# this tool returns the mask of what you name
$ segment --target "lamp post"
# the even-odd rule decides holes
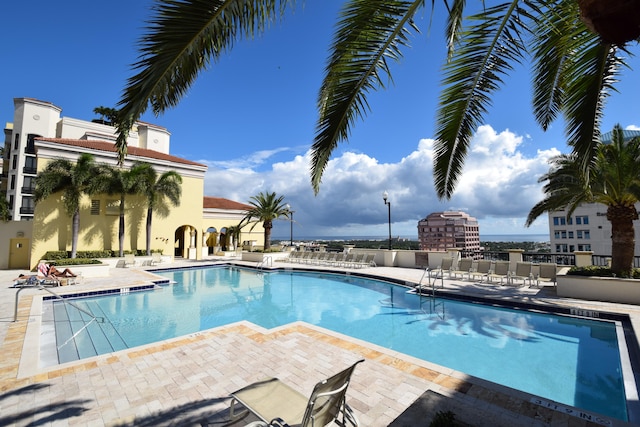
[[[290,225],[290,246],[293,247],[293,215],[295,211],[291,210],[291,207],[288,203],[286,206],[289,213]]]
[[[388,249],[391,250],[392,246],[391,241],[392,243],[391,230],[391,204],[389,200],[388,202],[388,192],[385,190],[383,193],[383,198],[384,202],[388,207],[388,218],[389,236]]]

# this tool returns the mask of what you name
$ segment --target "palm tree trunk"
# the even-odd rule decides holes
[[[633,266],[635,243],[635,235],[633,221],[638,218],[638,214],[633,205],[629,206],[609,206],[607,210],[607,218],[611,222],[612,230],[612,263],[611,268],[612,272],[618,276],[624,277],[628,277]]]
[[[264,245],[264,249],[265,251],[269,249],[270,247],[270,238],[273,225],[272,226],[272,221],[264,221],[263,225],[264,229],[264,241],[265,239]]]
[[[120,199],[120,205],[119,228],[118,232],[119,240],[119,257],[124,257],[123,249],[124,245],[125,227],[125,215],[124,206],[125,198],[123,193]]]
[[[152,209],[148,207],[147,211],[146,226],[146,252],[147,256],[151,256],[151,247],[150,249],[151,241],[152,219]]]
[[[73,215],[72,220],[72,240],[71,255],[71,259],[76,258],[77,254],[77,244],[79,233],[80,218],[79,213],[79,209],[76,209]]]

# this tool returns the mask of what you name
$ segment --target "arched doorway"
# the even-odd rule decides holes
[[[193,227],[188,225],[184,225],[177,228],[174,234],[174,257],[178,258],[193,259],[197,259],[197,244],[196,246],[197,230]]]

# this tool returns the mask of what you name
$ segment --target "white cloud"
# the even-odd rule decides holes
[[[479,219],[482,234],[514,234],[533,233],[546,234],[548,230],[546,215],[528,229],[524,229],[524,221],[532,206],[542,198],[541,184],[537,182],[540,175],[548,171],[548,159],[561,153],[556,149],[540,150],[532,157],[526,157],[519,148],[524,138],[506,130],[499,133],[487,125],[479,128],[474,136],[455,192],[449,201],[438,201],[433,184],[433,140],[425,139],[418,141],[416,149],[396,163],[382,163],[366,154],[345,152],[330,160],[324,173],[319,195],[315,196],[310,183],[309,154],[295,156],[289,161],[274,163],[268,171],[256,172],[257,161],[208,162],[210,168],[205,178],[205,194],[246,202],[261,191],[274,191],[285,198],[295,211],[294,236],[384,236],[388,234],[387,211],[381,193],[387,189],[391,203],[392,235],[417,236],[417,222],[431,212],[451,209],[462,210]],[[276,221],[274,236],[286,237],[289,233],[289,223]],[[285,149],[258,152],[246,159],[269,159],[267,153],[281,152]]]
[[[640,126],[634,125],[629,125],[624,128],[627,130],[629,130],[640,131]]]

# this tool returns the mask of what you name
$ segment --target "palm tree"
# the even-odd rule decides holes
[[[66,213],[72,217],[72,241],[71,258],[75,258],[77,253],[77,246],[80,224],[80,200],[83,194],[93,194],[98,192],[99,170],[92,155],[85,153],[80,155],[75,164],[66,159],[54,159],[36,176],[34,199],[37,203],[56,193],[61,192],[64,206]]]
[[[227,227],[227,235],[230,236],[230,242],[231,246],[235,249],[238,245],[239,240],[241,231],[241,227],[239,225],[237,226],[231,226]]]
[[[600,203],[607,206],[607,218],[612,224],[612,261],[611,270],[618,276],[629,277],[633,265],[634,253],[634,228],[633,221],[639,218],[635,205],[640,199],[640,137],[625,141],[622,128],[618,124],[613,130],[611,143],[597,143],[595,158],[589,170],[585,171],[577,154],[561,155],[553,159],[551,170],[540,178],[540,182],[548,181],[544,187],[545,198],[532,208],[526,220],[527,227],[543,213],[564,209],[568,209],[567,216],[571,215],[578,206],[584,203]]]
[[[100,191],[112,195],[119,195],[120,199],[119,210],[119,227],[118,231],[119,251],[119,257],[124,256],[125,218],[125,200],[127,195],[143,194],[145,182],[144,178],[146,171],[146,167],[140,164],[134,164],[129,170],[118,167],[113,167],[105,165],[103,175],[106,179],[101,180]]]
[[[9,205],[9,203],[6,198],[6,191],[2,191],[1,193],[0,191],[0,221],[5,222],[7,222],[11,220],[11,211]]]
[[[564,116],[568,141],[580,158],[593,159],[595,141],[599,140],[599,127],[605,98],[613,88],[624,60],[618,54],[619,48],[640,36],[637,9],[640,0],[511,0],[489,7],[465,21],[466,0],[454,0],[449,9],[446,37],[450,55],[446,64],[437,122],[434,176],[437,193],[442,199],[451,197],[462,169],[472,134],[481,122],[504,76],[519,62],[533,58],[534,115],[544,130],[560,113]],[[133,123],[151,106],[156,115],[178,104],[202,70],[231,48],[236,40],[263,32],[271,21],[282,16],[293,0],[257,0],[246,2],[210,2],[159,0],[145,35],[141,37],[139,61],[134,64],[137,74],[130,78],[119,103],[118,146],[121,163],[126,155],[126,138]],[[400,60],[410,34],[419,31],[413,17],[425,7],[425,0],[346,0],[338,23],[318,101],[319,116],[312,153],[311,180],[316,193],[331,154],[338,144],[348,139],[350,128],[368,112],[367,93],[385,87],[384,75],[392,81],[388,60]]]
[[[281,217],[288,217],[289,211],[285,204],[283,204],[284,196],[277,196],[275,192],[269,192],[265,193],[261,192],[256,196],[252,196],[249,202],[252,208],[247,210],[239,225],[240,228],[250,223],[253,223],[251,230],[259,223],[263,223],[264,231],[264,249],[268,250],[270,246],[271,231],[273,226],[273,221]]]
[[[158,177],[157,171],[148,163],[138,162],[133,167],[140,170],[142,191],[147,200],[146,233],[146,251],[147,255],[151,255],[151,242],[152,220],[154,210],[163,205],[164,200],[166,197],[173,206],[178,206],[180,202],[182,186],[182,178],[176,171],[169,171],[165,172]]]

